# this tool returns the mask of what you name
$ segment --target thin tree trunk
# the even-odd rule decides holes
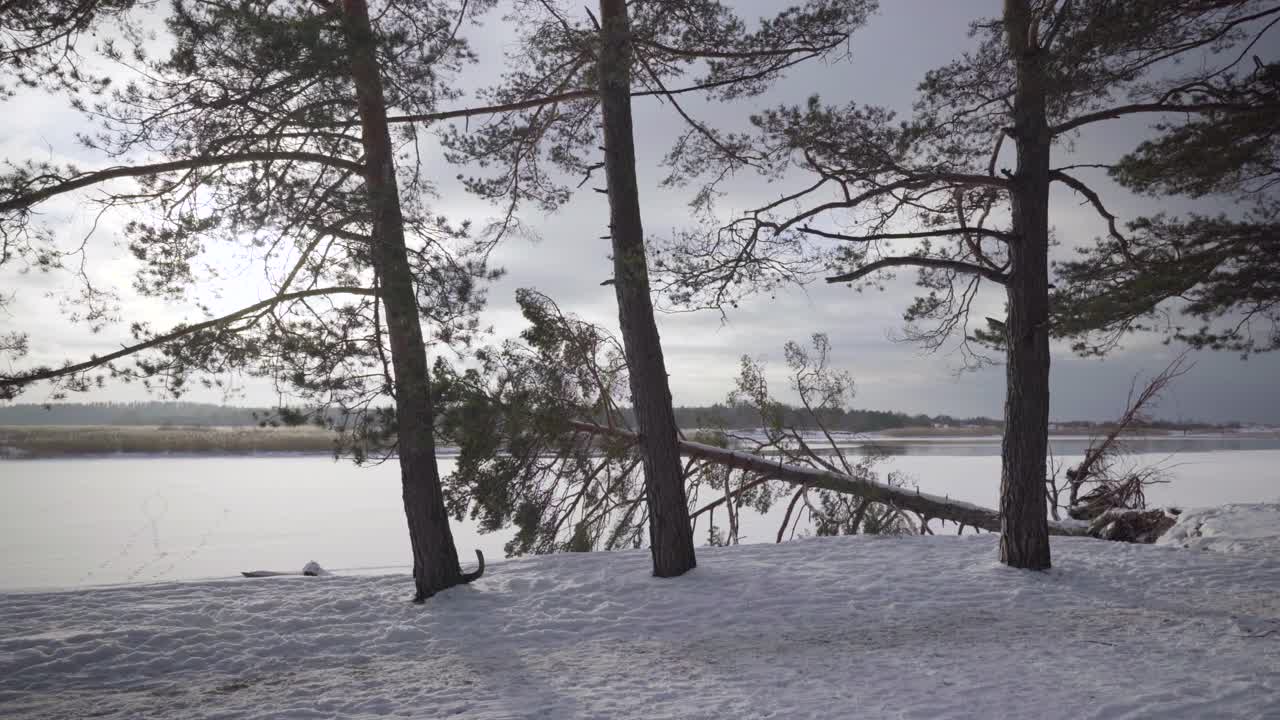
[[[1017,71],[1013,129],[1017,152],[1017,168],[1011,187],[1013,241],[1010,245],[1010,279],[1007,286],[1008,314],[1006,325],[1007,377],[1000,505],[1001,519],[1001,562],[1017,568],[1044,569],[1051,567],[1045,487],[1049,408],[1048,267],[1048,211],[1050,156],[1050,138],[1046,116],[1043,60],[1028,0],[1005,0],[1006,34]]]
[[[379,279],[395,379],[398,450],[404,501],[414,560],[415,602],[465,581],[449,526],[435,454],[429,373],[411,269],[408,262],[404,230],[381,78],[375,53],[366,0],[343,0],[351,51],[351,74],[356,90],[365,156],[365,180],[372,216],[372,262]]]
[[[650,543],[655,576],[663,577],[678,576],[695,567],[696,560],[677,442],[677,431],[660,340],[653,313],[635,167],[635,153],[630,99],[632,51],[625,0],[601,0],[601,45],[598,68],[605,146],[605,171],[608,187],[615,287],[622,336],[628,364],[632,399],[641,436],[640,442],[649,514]]]

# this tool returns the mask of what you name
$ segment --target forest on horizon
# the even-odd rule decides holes
[[[67,425],[236,427],[247,427],[260,424],[273,416],[273,410],[265,407],[247,407],[180,401],[142,401],[138,402],[114,402],[35,404],[25,403],[0,406],[0,426]],[[827,429],[847,432],[870,432],[908,428],[933,427],[962,428],[968,427],[1001,428],[1002,420],[985,417],[958,417],[945,414],[932,415],[868,409],[825,409],[820,411]],[[738,430],[759,428],[762,423],[755,409],[744,405],[715,404],[708,406],[678,406],[674,408],[677,424],[685,429],[713,427]],[[1244,425],[1239,422],[1215,424],[1190,420],[1152,419],[1139,427],[1160,430],[1238,429]],[[783,405],[783,425],[805,429],[817,428],[808,413],[799,408]],[[1107,421],[1071,420],[1054,423],[1061,428],[1085,428],[1106,427]],[[623,408],[622,413],[629,421],[634,422],[630,408]]]

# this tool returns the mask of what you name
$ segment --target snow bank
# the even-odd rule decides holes
[[[699,551],[699,567],[685,578],[650,578],[648,553],[570,554],[493,564],[485,578],[414,607],[407,577],[305,577],[106,588],[80,592],[0,595],[0,716],[33,718],[102,717],[126,718],[299,717],[633,718],[1276,717],[1280,685],[1280,560],[1265,555],[1200,553],[1079,538],[1054,539],[1055,569],[1041,573],[1010,570],[996,564],[996,538],[984,537],[833,538]]]
[[[1159,539],[1158,544],[1225,553],[1248,553],[1280,558],[1280,503],[1261,503],[1257,504],[1231,504],[1218,507],[1193,509],[1183,512],[1175,526]]]

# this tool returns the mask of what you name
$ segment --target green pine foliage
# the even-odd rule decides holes
[[[1223,200],[1236,206],[1217,215],[1157,216],[1136,219],[1128,224],[1126,237],[1107,239],[1082,251],[1079,257],[1057,266],[1060,282],[1055,297],[1055,332],[1073,339],[1076,349],[1084,353],[1106,352],[1131,330],[1155,331],[1194,347],[1250,353],[1280,350],[1280,121],[1280,63],[1273,56],[1265,62],[1256,54],[1242,53],[1235,69],[1184,90],[1190,102],[1217,103],[1230,107],[1230,111],[1165,119],[1153,127],[1155,135],[1109,169],[1113,179],[1129,189],[1155,196],[1172,195]],[[1270,14],[1280,18],[1280,8],[1272,6]]]

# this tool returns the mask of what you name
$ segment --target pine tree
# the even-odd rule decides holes
[[[631,105],[633,50],[627,6],[624,0],[600,0],[600,47],[597,64],[603,132],[604,166],[610,207],[609,232],[612,241],[615,289],[631,387],[631,395],[642,439],[641,453],[649,510],[649,535],[654,574],[661,577],[679,576],[696,566],[681,459],[675,443],[680,429],[676,426],[664,358],[652,306],[640,204]]]
[[[492,96],[507,113],[478,132],[449,137],[453,158],[501,168],[495,177],[469,179],[471,189],[485,196],[506,200],[509,216],[520,202],[530,200],[552,209],[568,197],[568,189],[548,174],[540,161],[547,160],[569,172],[587,174],[603,167],[610,207],[607,235],[613,252],[613,279],[633,404],[638,425],[654,574],[663,577],[683,574],[696,563],[670,390],[651,297],[646,243],[643,230],[631,118],[631,96],[653,95],[667,100],[688,125],[686,135],[678,140],[669,161],[675,166],[683,162],[679,147],[695,136],[713,144],[718,151],[749,162],[750,149],[692,117],[681,105],[681,94],[698,91],[727,99],[762,92],[783,70],[803,60],[835,52],[874,4],[865,0],[816,0],[784,11],[753,32],[717,1],[601,0],[599,17],[575,23],[556,3],[540,3],[520,19],[526,30],[516,66]],[[671,89],[669,83],[703,67],[706,71],[689,86]],[[595,164],[588,159],[602,139],[604,162]],[[594,127],[596,105],[601,110],[599,135]]]
[[[798,168],[813,175],[808,187],[671,248],[666,261],[681,284],[679,300],[691,305],[724,306],[742,292],[810,278],[825,269],[830,283],[872,284],[897,269],[916,269],[924,294],[908,309],[909,335],[935,349],[956,335],[993,342],[1003,351],[1007,378],[1001,488],[1001,561],[1021,569],[1050,567],[1045,492],[1051,325],[1049,284],[1050,188],[1056,182],[1076,192],[1112,225],[1112,238],[1122,253],[1127,244],[1106,204],[1074,168],[1054,167],[1054,150],[1094,124],[1132,115],[1184,114],[1211,119],[1256,111],[1225,98],[1193,92],[1229,72],[1243,48],[1273,25],[1280,9],[1275,2],[1203,0],[1005,0],[1002,16],[972,24],[977,46],[957,60],[925,75],[912,119],[900,121],[887,109],[855,104],[832,108],[815,97],[804,107],[780,107],[754,117],[766,173],[777,178]],[[1005,294],[1007,315],[982,327],[969,327],[970,306],[983,284],[997,285]],[[715,178],[737,168],[709,149],[700,164]],[[984,350],[962,339],[962,348],[981,360]],[[1183,58],[1196,60],[1170,70],[1170,63]]]
[[[0,225],[6,270],[58,270],[72,259],[35,212],[47,200],[89,188],[104,212],[142,207],[142,215],[125,226],[126,241],[141,267],[133,284],[138,293],[172,302],[199,301],[211,278],[200,270],[200,257],[211,245],[234,249],[256,262],[270,283],[270,297],[234,311],[204,319],[157,331],[141,320],[129,325],[135,342],[120,350],[58,367],[26,367],[0,375],[0,390],[8,397],[45,380],[59,392],[92,390],[109,377],[140,382],[177,397],[194,381],[214,384],[222,373],[240,370],[269,378],[302,402],[306,411],[281,411],[288,423],[332,418],[356,440],[357,457],[394,448],[398,455],[413,555],[417,601],[476,576],[460,571],[435,457],[434,420],[423,321],[445,342],[463,345],[477,330],[475,314],[485,298],[477,283],[493,275],[482,262],[490,241],[429,211],[426,180],[413,158],[413,131],[392,137],[387,109],[410,113],[436,112],[439,101],[457,97],[451,78],[473,56],[456,29],[493,3],[386,0],[371,11],[364,0],[249,0],[231,4],[176,1],[165,23],[172,47],[161,59],[107,44],[105,57],[142,68],[128,84],[94,101],[103,84],[71,72],[53,82],[101,126],[83,142],[118,163],[92,172],[38,161],[14,162],[0,180]],[[73,43],[95,15],[66,15],[64,10],[93,4],[52,3],[41,17],[23,3],[7,3],[4,12],[37,29],[12,45],[44,37]],[[93,286],[84,275],[78,316],[98,326],[112,321],[116,311],[112,289]],[[14,356],[27,350],[25,339],[16,332],[6,344]],[[131,2],[99,2],[98,11],[126,11]],[[16,79],[46,56],[27,53]]]

